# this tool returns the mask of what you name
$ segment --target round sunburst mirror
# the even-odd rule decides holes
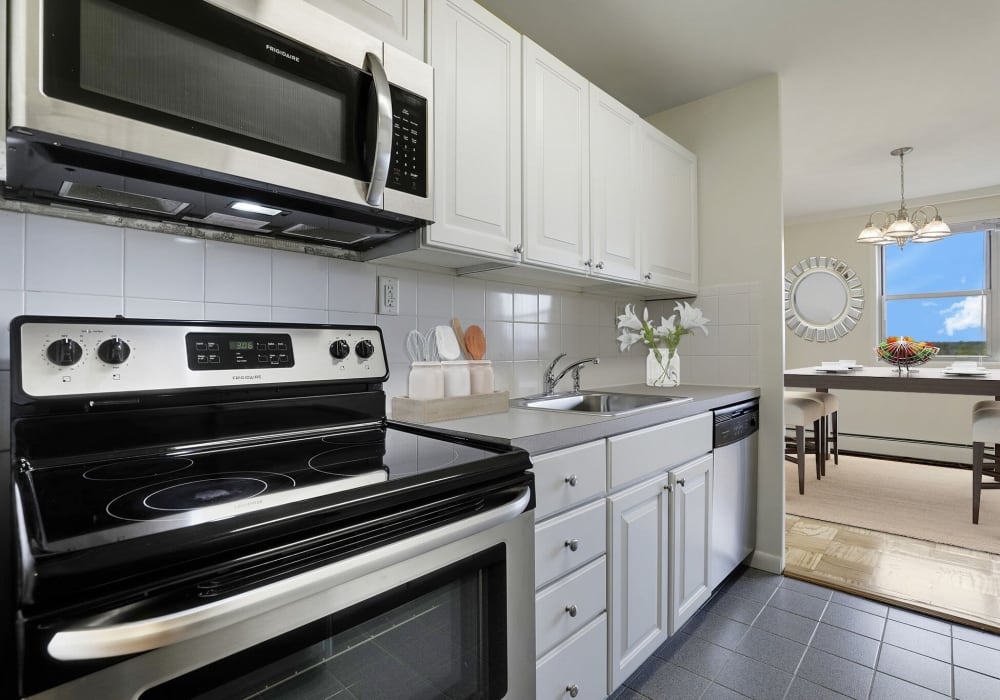
[[[827,342],[835,341],[855,328],[861,316],[864,303],[864,293],[862,283],[854,271],[843,261],[832,257],[818,256],[801,260],[786,273],[784,279],[784,301],[786,325],[798,336],[808,341]]]

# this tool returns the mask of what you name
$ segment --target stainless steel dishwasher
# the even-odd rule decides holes
[[[756,519],[759,401],[753,400],[717,409],[714,413],[713,445],[714,449],[714,475],[712,505],[712,522],[710,579],[711,587],[715,588],[734,568],[755,549]]]

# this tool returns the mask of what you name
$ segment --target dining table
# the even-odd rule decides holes
[[[920,366],[900,371],[888,365],[878,365],[844,369],[829,369],[817,366],[784,370],[784,386],[788,388],[806,388],[816,391],[825,392],[831,389],[909,392],[913,393],[991,396],[1000,401],[1000,369],[990,369],[960,372],[946,367],[932,367]]]

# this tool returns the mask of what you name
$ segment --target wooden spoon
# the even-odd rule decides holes
[[[457,318],[453,318],[451,323],[464,359],[470,359],[471,356],[466,346],[463,331],[460,322]]]
[[[485,354],[486,350],[486,343],[484,334],[482,329],[476,325],[472,325],[466,330],[465,337],[465,345],[473,360],[481,360]]]

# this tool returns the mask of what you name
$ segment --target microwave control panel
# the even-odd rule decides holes
[[[395,86],[390,86],[393,106],[393,147],[390,161],[387,187],[420,197],[427,197],[427,103],[426,99]]]

